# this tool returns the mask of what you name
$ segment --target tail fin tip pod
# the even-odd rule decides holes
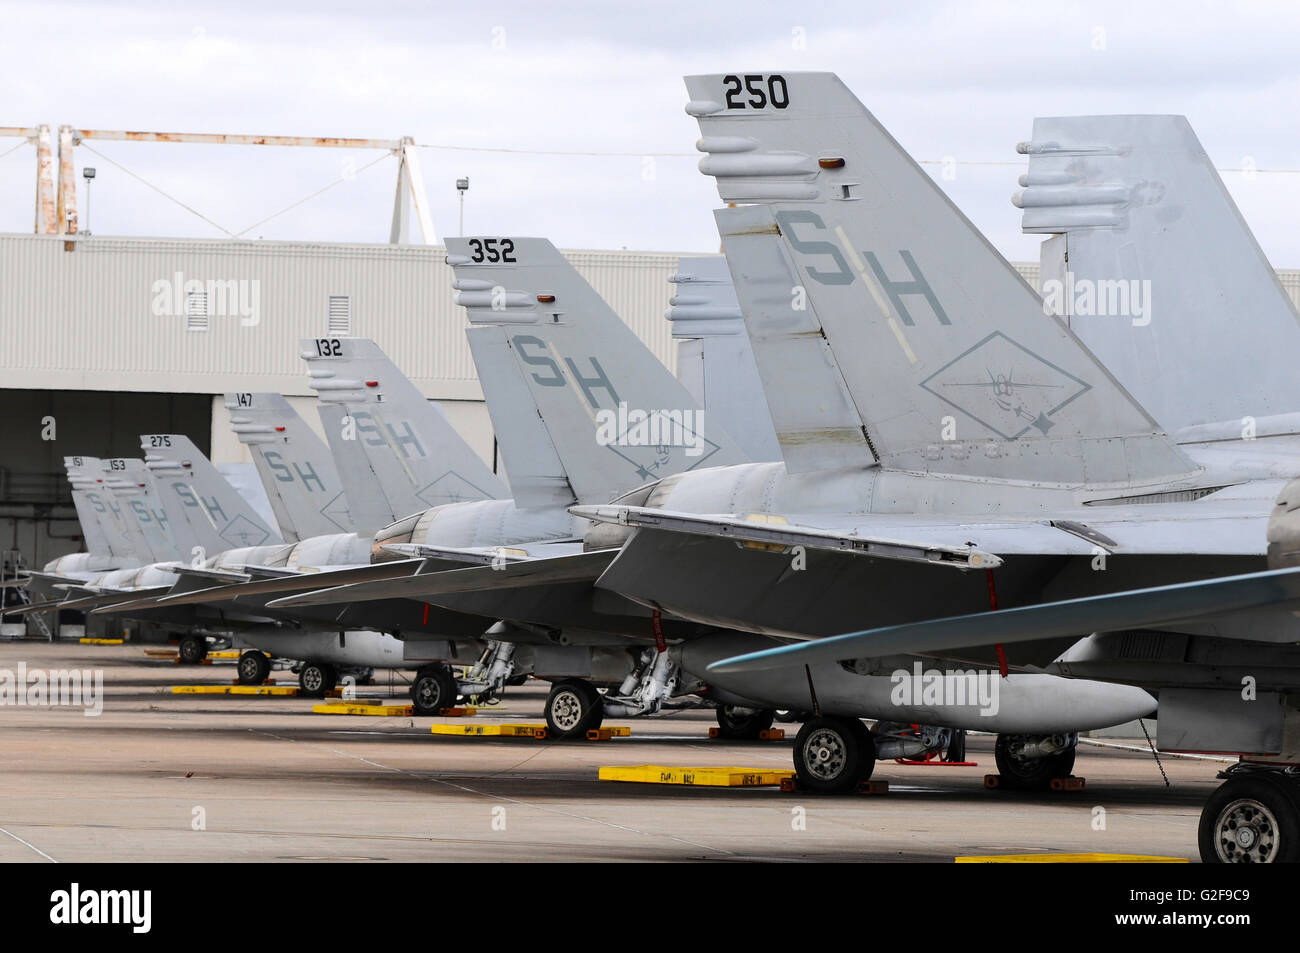
[[[468,310],[472,341],[504,340],[524,386],[514,391],[527,394],[542,422],[575,499],[581,503],[607,502],[621,493],[671,474],[701,468],[747,462],[748,458],[552,243],[542,238],[448,238],[448,262],[455,272],[456,301]],[[483,387],[491,405],[496,389],[485,379]],[[496,337],[476,333],[484,327],[498,331]]]
[[[714,213],[748,324],[756,341],[759,364],[786,458],[793,470],[864,463],[873,458],[892,468],[992,478],[1080,484],[1130,484],[1171,478],[1195,469],[1159,427],[1062,323],[1045,315],[1040,299],[836,76],[824,72],[688,76],[689,112],[700,124],[701,171],[715,178],[723,201],[746,204]],[[806,376],[791,388],[788,369],[773,355],[794,355]],[[782,402],[793,402],[794,429],[782,429]]]
[[[1012,202],[1021,208],[1024,233],[1053,235],[1041,246],[1041,277],[1045,301],[1163,425],[1173,430],[1249,417],[1258,418],[1293,412],[1300,406],[1300,379],[1291,370],[1300,359],[1300,326],[1294,306],[1186,118],[1172,115],[1122,115],[1035,118],[1031,140],[1018,146],[1030,163]],[[1259,361],[1260,353],[1272,354],[1277,360]],[[1241,323],[1248,316],[1249,334],[1242,333]],[[1179,379],[1192,386],[1170,386]]]

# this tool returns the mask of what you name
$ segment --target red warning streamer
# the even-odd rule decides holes
[[[998,610],[998,605],[994,574],[992,569],[987,569],[986,574],[989,597],[990,611]],[[999,642],[995,646],[1001,677],[1008,677],[1008,666],[1007,659],[1003,644]]]

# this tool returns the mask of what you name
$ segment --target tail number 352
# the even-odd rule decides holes
[[[485,261],[491,263],[516,263],[514,241],[508,238],[496,239],[476,239],[470,239],[469,244],[473,252],[471,260],[476,263],[481,263]]]
[[[765,76],[758,74],[747,74],[742,77],[737,75],[728,75],[723,77],[726,94],[726,105],[728,109],[743,109],[747,108],[762,109],[769,105],[777,109],[784,109],[790,104],[786,81],[783,76],[776,74]]]

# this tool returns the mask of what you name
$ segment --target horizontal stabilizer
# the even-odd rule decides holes
[[[402,598],[417,599],[431,595],[492,590],[597,580],[619,552],[609,549],[508,564],[500,568],[480,567],[423,574],[403,579],[322,590],[274,601],[267,605],[272,608],[364,601],[385,598]]]
[[[529,555],[525,550],[501,546],[496,547],[464,548],[418,544],[407,544],[396,543],[382,545],[383,549],[408,557],[433,558],[455,562],[463,562],[468,564],[497,565],[529,559]]]
[[[170,586],[162,586],[143,589],[121,590],[110,592],[102,592],[92,595],[64,601],[56,608],[61,609],[90,611],[103,606],[134,600],[138,598],[160,595],[170,590]]]
[[[180,593],[158,601],[161,606],[174,606],[221,601],[232,601],[241,598],[270,595],[393,578],[413,574],[424,561],[417,559],[366,565],[328,572],[308,572],[234,585],[211,587],[193,592]]]
[[[14,606],[5,608],[3,614],[6,618],[23,616],[29,614],[51,610],[58,611],[67,600],[63,599],[52,599],[34,603]]]
[[[1191,619],[1300,601],[1300,568],[1290,568],[1054,602],[856,632],[725,659],[709,666],[710,671],[735,672],[895,654],[941,655],[946,652],[997,643],[1006,644],[1085,635],[1095,632],[1157,627]]]
[[[195,567],[180,563],[165,563],[158,565],[160,569],[173,572],[183,577],[233,583],[246,582],[250,579],[247,573],[236,571],[202,567]]]
[[[783,517],[766,514],[755,514],[747,518],[702,515],[636,506],[601,505],[570,507],[572,514],[594,521],[697,535],[728,538],[765,547],[787,548],[796,546],[845,552],[878,558],[931,563],[965,570],[982,568],[991,569],[1003,564],[999,557],[971,546],[942,545],[848,534],[789,524]]]

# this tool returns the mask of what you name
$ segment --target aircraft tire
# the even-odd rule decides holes
[[[442,709],[454,707],[457,699],[456,684],[448,667],[444,665],[430,665],[419,670],[411,687],[411,694],[414,711],[416,715],[438,715]]]
[[[1052,779],[1070,776],[1074,764],[1076,753],[1076,745],[1065,750],[1042,758],[1022,759],[1015,757],[1011,752],[1012,742],[1016,735],[999,734],[995,746],[995,759],[1001,779],[1000,786],[1010,790],[1031,791],[1047,790]]]
[[[720,738],[736,740],[757,740],[762,732],[771,728],[776,714],[774,710],[762,710],[746,709],[731,705],[720,705],[715,712]]]
[[[337,685],[337,673],[332,665],[307,662],[303,666],[299,674],[299,684],[304,696],[314,698],[322,698]]]
[[[557,739],[574,738],[585,738],[587,731],[600,727],[603,719],[603,699],[593,684],[582,679],[566,679],[553,684],[545,705],[545,714],[549,737]]]
[[[796,774],[801,788],[817,794],[846,794],[855,791],[859,783],[868,779],[873,772],[876,760],[875,741],[863,722],[856,718],[812,717],[805,721],[795,740],[793,755]]]
[[[263,652],[256,650],[247,650],[241,654],[237,663],[237,671],[239,684],[248,685],[259,685],[264,683],[270,674],[271,668],[270,660]]]
[[[208,655],[208,649],[206,637],[199,635],[190,634],[181,638],[178,648],[178,657],[183,664],[198,664]]]
[[[1198,829],[1199,858],[1205,863],[1294,863],[1300,860],[1300,789],[1295,782],[1271,771],[1252,771],[1231,777],[1215,790],[1203,808]]]

